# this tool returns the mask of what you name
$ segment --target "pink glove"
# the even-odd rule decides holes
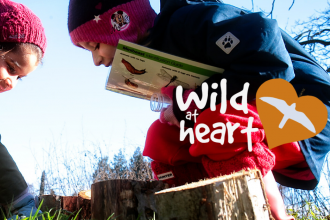
[[[169,107],[162,109],[160,117],[160,121],[163,123],[167,123],[170,125],[175,125],[179,127],[180,127],[180,124],[178,120],[175,116],[173,111],[173,107],[171,104]],[[170,87],[164,87],[161,89],[161,93],[168,96],[169,97],[173,100],[174,90],[177,87],[173,86],[168,86]],[[187,108],[186,112],[190,112],[194,113],[194,110],[197,109],[197,112],[200,113],[200,110],[199,110],[194,102],[192,102],[188,109]],[[192,89],[190,90],[185,90],[183,94],[183,100],[185,103],[189,95],[193,90]]]

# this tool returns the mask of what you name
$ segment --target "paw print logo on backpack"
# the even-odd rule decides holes
[[[223,41],[222,43],[225,49],[228,48],[230,48],[232,46],[233,42],[233,41],[229,35],[228,39],[227,36]]]
[[[231,32],[227,32],[226,34],[221,37],[216,41],[216,45],[221,49],[227,54],[229,54],[237,45],[240,41],[238,38],[234,36]]]

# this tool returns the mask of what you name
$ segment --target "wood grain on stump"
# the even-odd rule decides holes
[[[74,218],[77,212],[77,196],[61,196],[61,203],[62,213],[63,213],[70,216],[69,220],[70,219]]]
[[[252,171],[243,171],[229,175],[193,183],[178,187],[168,189],[155,193],[158,215],[163,220],[267,220],[272,219],[270,212],[269,205],[265,192],[260,171],[254,170]]]
[[[78,212],[80,210],[78,217],[79,220],[86,219],[91,219],[91,190],[85,190],[87,191],[82,191],[78,193],[77,204],[77,208]]]

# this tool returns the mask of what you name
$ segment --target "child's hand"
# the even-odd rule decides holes
[[[167,123],[171,125],[175,125],[179,127],[180,127],[180,125],[179,121],[174,114],[173,109],[173,104],[166,108],[161,111],[160,120],[163,123]],[[164,87],[161,89],[161,93],[170,97],[173,102],[173,95],[174,89],[177,87],[173,86],[168,86],[170,87]],[[194,112],[194,110],[197,110],[197,113],[200,113],[200,111],[194,102],[193,101],[185,112]],[[183,95],[183,100],[185,103],[189,95],[193,90],[191,89],[189,90],[184,90]]]
[[[179,127],[179,122],[175,116],[173,112],[173,106],[171,105],[161,111],[160,117],[160,121],[163,123],[167,123],[171,125],[175,125]],[[161,93],[168,96],[172,101],[173,99],[173,92],[175,88],[175,86],[171,86],[167,87],[164,87],[161,89]]]
[[[173,107],[171,104],[168,108],[162,109],[160,116],[160,121],[163,123],[167,123],[171,125],[175,125],[179,127],[180,126],[178,121],[175,116],[173,112]]]

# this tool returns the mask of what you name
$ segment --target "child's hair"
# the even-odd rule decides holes
[[[43,54],[43,53],[40,47],[34,44],[30,43],[24,43],[6,42],[0,42],[0,56],[10,51],[14,51],[13,52],[20,48],[25,48],[31,50],[33,54],[35,54],[37,57],[37,62],[40,63],[42,62]]]

